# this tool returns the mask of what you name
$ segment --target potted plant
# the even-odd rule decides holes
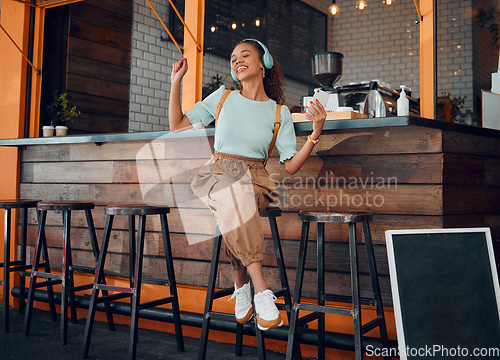
[[[68,129],[67,124],[73,123],[80,114],[80,112],[76,106],[70,106],[67,96],[67,92],[57,93],[59,92],[54,92],[48,105],[48,111],[50,115],[50,124],[55,128],[57,136],[61,136],[66,135]]]

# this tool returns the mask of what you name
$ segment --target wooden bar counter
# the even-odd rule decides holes
[[[391,229],[470,227],[486,226],[491,228],[496,249],[500,236],[500,131],[411,117],[327,121],[319,143],[302,169],[291,177],[278,162],[278,155],[275,149],[266,167],[278,185],[280,196],[277,203],[284,212],[278,222],[291,288],[294,284],[300,226],[297,216],[298,210],[370,210],[374,215],[371,227],[384,302],[388,306],[392,305],[384,232]],[[0,140],[0,146],[18,146],[22,149],[19,197],[46,200],[83,200],[95,202],[98,206],[93,212],[98,235],[102,236],[105,218],[102,206],[114,202],[164,204],[173,207],[169,220],[178,284],[206,286],[215,223],[204,206],[191,192],[190,183],[197,171],[209,158],[213,141],[213,128],[174,133],[166,132],[134,133]],[[348,229],[333,225],[327,229],[326,265],[327,273],[326,283],[329,293],[349,294]],[[165,272],[159,222],[151,222],[147,233],[145,267],[147,277],[158,277]],[[123,255],[127,250],[127,220],[116,219],[115,238],[123,238],[123,243],[118,245],[116,241],[110,251],[110,270],[118,274],[127,274],[129,261]],[[84,220],[76,217],[72,224],[73,261],[92,265],[93,259],[89,242],[85,235]],[[62,222],[59,215],[47,218],[47,235],[53,267],[58,267],[62,252],[59,233]],[[265,256],[265,272],[272,288],[280,287],[271,240],[266,239]],[[315,298],[315,272],[308,271],[305,276],[304,296]],[[303,144],[311,130],[311,123],[296,123],[298,147]],[[223,263],[220,272],[220,286],[231,286],[233,279],[229,263]],[[370,289],[366,258],[363,251],[360,258],[361,286]],[[31,212],[29,230],[32,247],[36,232],[36,213]],[[308,270],[315,268],[316,254],[311,250],[307,257]],[[263,220],[266,238],[270,238],[269,225]]]

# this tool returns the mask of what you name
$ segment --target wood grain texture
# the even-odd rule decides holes
[[[496,253],[500,255],[500,186],[499,155],[485,156],[493,144],[500,145],[500,140],[461,136],[436,129],[408,126],[404,127],[325,131],[320,142],[302,169],[293,176],[287,174],[274,152],[266,168],[277,185],[282,215],[277,219],[290,283],[294,283],[301,227],[297,214],[300,209],[327,211],[370,210],[375,215],[370,225],[385,304],[391,305],[391,300],[385,244],[385,230],[487,226],[491,228]],[[92,211],[98,236],[102,236],[105,221],[104,206],[114,203],[133,203],[164,204],[173,207],[168,219],[178,283],[205,287],[216,223],[209,211],[191,191],[190,183],[197,171],[210,158],[214,138],[198,137],[172,138],[164,137],[149,141],[140,141],[37,146],[27,146],[22,153],[20,197],[47,200],[93,200],[98,206]],[[350,285],[348,271],[347,226],[339,224],[326,224],[326,280],[329,291],[348,296]],[[108,267],[112,273],[126,275],[128,270],[128,225],[126,217],[115,217]],[[161,276],[165,272],[159,220],[154,216],[147,219],[145,270],[149,277]],[[73,212],[71,233],[75,256],[78,261],[89,264],[93,262],[82,212]],[[263,268],[272,288],[279,288],[275,257],[267,218],[261,218],[265,239]],[[47,221],[47,236],[54,266],[60,266],[62,220],[60,214],[49,214]],[[310,229],[304,296],[315,297],[316,228],[313,224]],[[357,231],[362,290],[364,295],[369,294],[369,278],[361,233],[359,225]],[[227,258],[223,253],[218,286],[231,286],[233,280]],[[29,211],[30,252],[36,232],[36,213]],[[299,148],[306,138],[298,135],[297,141]]]

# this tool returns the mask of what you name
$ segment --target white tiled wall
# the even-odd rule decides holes
[[[344,63],[343,74],[339,84],[344,85],[354,82],[368,81],[377,79],[388,84],[397,90],[402,83],[411,88],[413,96],[419,96],[420,59],[419,61],[419,25],[415,23],[418,17],[413,1],[396,1],[392,7],[387,7],[380,1],[368,1],[368,6],[366,10],[361,12],[355,8],[356,1],[346,0],[337,0],[336,4],[340,7],[340,13],[334,18],[331,34],[331,51],[336,51],[344,54]]]

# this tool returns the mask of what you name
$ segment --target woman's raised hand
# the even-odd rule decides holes
[[[174,63],[172,67],[171,78],[171,82],[180,82],[186,73],[188,69],[188,65],[187,60],[188,59],[184,58]]]

